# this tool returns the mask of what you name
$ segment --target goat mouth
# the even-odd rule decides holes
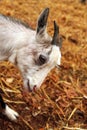
[[[36,85],[34,85],[33,90],[35,93],[36,89]]]
[[[33,86],[31,90],[29,78],[27,81],[28,91],[30,92],[34,91],[35,93],[36,89],[36,85]]]

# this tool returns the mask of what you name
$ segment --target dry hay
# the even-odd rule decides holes
[[[75,0],[58,0],[60,1],[54,0],[53,2],[50,0],[43,0],[45,1],[37,0],[30,1],[20,0],[0,0],[0,12],[4,14],[16,17],[21,19],[25,21],[35,28],[36,23],[35,22],[39,13],[40,13],[43,8],[48,7],[50,8],[50,12],[48,30],[51,35],[53,32],[53,20],[56,20],[60,27],[60,33],[63,37],[64,41],[63,42],[63,46],[61,50],[62,52],[62,62],[60,68],[54,68],[51,72],[47,77],[40,89],[34,92],[30,93],[23,93],[22,80],[19,71],[15,66],[8,62],[0,62],[0,92],[3,96],[7,104],[8,104],[20,114],[18,121],[14,123],[9,121],[8,119],[1,114],[0,117],[0,130],[30,130],[28,129],[35,130],[87,130],[87,5],[79,3],[79,0],[73,1]]]

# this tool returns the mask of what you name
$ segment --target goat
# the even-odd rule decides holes
[[[0,61],[8,60],[9,61],[16,65],[19,69],[23,78],[23,85],[26,91],[31,91],[35,88],[39,88],[43,82],[47,75],[56,65],[60,65],[61,59],[61,52],[60,50],[62,43],[61,39],[59,35],[59,28],[55,21],[54,22],[54,33],[52,38],[50,35],[49,36],[46,29],[49,12],[49,8],[45,8],[41,13],[37,21],[37,25],[36,30],[31,29],[28,25],[16,19],[2,15],[0,15]],[[0,96],[0,103],[3,110],[3,113],[11,120],[16,120],[18,116],[18,113],[11,109],[3,100],[2,96]]]

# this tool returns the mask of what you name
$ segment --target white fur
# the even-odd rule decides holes
[[[16,121],[18,116],[19,116],[17,112],[16,112],[7,105],[6,106],[6,107],[3,113],[5,115],[11,120],[14,121]]]

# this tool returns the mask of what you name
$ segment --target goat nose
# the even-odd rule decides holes
[[[28,90],[30,93],[32,91],[30,87],[30,83],[28,78],[27,82]]]

